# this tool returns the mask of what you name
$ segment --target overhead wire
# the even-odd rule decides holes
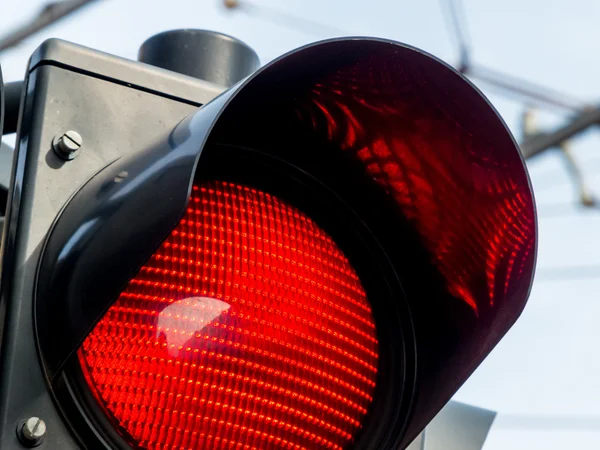
[[[457,43],[459,51],[459,59],[458,70],[471,78],[487,85],[505,95],[528,100],[542,106],[557,108],[572,111],[579,111],[589,106],[580,100],[532,82],[479,65],[473,64],[471,56],[472,48],[472,42],[468,31],[467,16],[461,0],[440,0],[441,9],[447,29]]]
[[[460,0],[442,0],[442,5],[447,2],[445,22],[449,32],[453,35],[459,49],[459,60],[458,69],[462,71],[468,76],[498,91],[505,96],[516,98],[547,107],[557,108],[568,111],[580,111],[587,106],[584,102],[546,87],[478,65],[474,65],[471,60],[472,43],[466,25],[466,16]],[[277,9],[244,2],[236,1],[236,7],[241,10],[260,19],[266,20],[277,25],[284,25],[301,32],[317,35],[347,35],[351,34],[344,30],[319,23],[307,18],[297,16]],[[543,268],[538,271],[537,280],[550,280],[589,279],[600,277],[600,265],[547,268]],[[540,207],[541,216],[547,216],[562,217],[576,213],[573,209],[578,203],[572,203],[545,205]],[[586,208],[580,207],[581,212],[592,212],[594,208]]]
[[[588,264],[584,265],[573,265],[565,266],[543,267],[536,268],[535,281],[552,282],[579,280],[593,280],[600,279],[600,264]]]
[[[560,187],[565,187],[574,183],[571,179],[566,179],[557,181],[557,177],[568,174],[563,171],[556,169],[557,170],[547,171],[538,177],[534,177],[533,185],[535,192],[540,192]],[[590,160],[581,162],[588,172],[596,170],[600,167],[600,158],[590,158]],[[593,180],[597,180],[597,178],[600,174],[598,174],[594,177],[589,178]]]
[[[538,105],[542,105],[574,112],[579,112],[589,107],[589,105],[576,98],[529,81],[478,65],[471,64],[471,53],[472,46],[471,39],[467,30],[467,17],[461,0],[439,0],[447,29],[456,41],[459,53],[459,70],[471,78],[486,85],[489,90],[499,91],[504,95],[513,96],[517,98],[525,99]],[[548,205],[538,205],[538,216],[549,218],[569,217],[587,213],[596,213],[600,210],[596,206],[586,207],[574,201],[573,203],[560,203]]]
[[[445,16],[444,21],[447,31],[454,39],[459,50],[459,70],[462,72],[469,67],[472,43],[466,22],[466,14],[461,2],[461,0],[440,0],[440,6],[442,11],[442,15]]]
[[[583,102],[539,85],[480,66],[473,66],[471,59],[472,42],[467,30],[466,14],[460,0],[442,0],[442,10],[446,13],[445,21],[449,32],[453,35],[459,49],[459,69],[469,76],[498,89],[503,93],[523,97],[551,106],[569,110],[580,110],[586,106]],[[46,5],[30,22],[0,38],[0,52],[13,47],[29,37],[96,0],[64,0]],[[326,35],[347,35],[352,34],[340,28],[321,23],[274,8],[247,2],[236,2],[235,9],[280,26],[282,25],[302,32],[321,36]],[[589,278],[591,273],[593,278],[600,276],[600,265],[589,265],[542,269],[538,271],[538,277],[553,279]],[[573,213],[572,208],[578,204],[563,204],[539,205],[543,215],[562,216]],[[556,209],[556,212],[548,211],[549,207]],[[582,208],[584,212],[592,208]],[[443,8],[445,2],[448,8]]]
[[[29,22],[17,28],[0,38],[0,52],[7,50],[16,46],[29,37],[73,13],[97,0],[65,0],[46,4],[37,15],[32,18]]]
[[[463,72],[468,76],[475,80],[487,85],[489,89],[497,92],[501,92],[506,96],[525,99],[539,106],[543,106],[560,109],[572,112],[577,112],[590,107],[590,105],[578,99],[564,93],[559,92],[544,86],[492,69],[478,65],[470,64]]]
[[[230,9],[239,11],[275,25],[293,29],[305,33],[321,37],[335,35],[347,35],[352,34],[340,28],[315,21],[280,9],[245,1],[237,1],[230,3],[226,1],[225,5]]]
[[[573,97],[534,83],[473,63],[471,59],[472,49],[472,43],[468,31],[466,14],[460,0],[440,0],[447,30],[459,48],[459,61],[457,69],[474,80],[481,82],[505,97],[511,98],[524,99],[539,106],[565,110],[570,112],[579,111],[587,107],[586,103]],[[225,0],[226,6],[230,9],[239,11],[277,26],[283,26],[300,32],[322,37],[326,36],[351,35],[355,34],[338,27],[326,24],[279,9],[242,0]]]
[[[558,202],[554,203],[538,204],[537,207],[537,216],[549,219],[556,218],[565,218],[577,216],[595,216],[600,217],[600,208],[597,206],[584,206],[577,202]]]

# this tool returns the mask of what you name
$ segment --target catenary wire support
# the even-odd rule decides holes
[[[549,136],[538,132],[536,121],[536,109],[529,107],[525,109],[522,118],[522,131],[524,140],[521,149],[526,158],[534,156],[552,147],[560,149],[561,153],[564,157],[567,169],[578,191],[580,203],[586,207],[593,207],[597,206],[597,202],[588,183],[587,182],[583,171],[574,155],[568,138],[571,137],[566,131],[571,131],[576,134],[577,128],[569,128],[569,124],[563,128],[563,132],[558,131],[551,134],[552,138],[543,140],[542,138]],[[524,144],[533,142],[533,145],[528,146]],[[562,136],[566,136],[563,140],[559,140]],[[540,142],[542,144],[535,145],[536,142]],[[590,118],[595,117],[592,114]]]
[[[579,199],[582,205],[588,207],[597,207],[597,201],[590,188],[587,182],[583,172],[572,151],[569,141],[563,141],[559,146],[565,158],[567,169],[576,186],[579,193]]]
[[[550,132],[545,132],[537,133],[531,137],[525,138],[520,145],[523,155],[527,158],[531,158],[541,153],[550,148],[557,147],[560,143],[565,141],[584,131],[593,126],[600,124],[600,108],[595,107],[593,108],[587,108],[575,116],[568,122],[564,125]]]

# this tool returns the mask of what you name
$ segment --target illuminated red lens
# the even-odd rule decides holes
[[[117,422],[121,433],[134,444],[149,449],[252,448],[342,448],[353,440],[371,403],[377,371],[378,349],[374,320],[363,287],[345,256],[330,238],[305,215],[269,194],[237,185],[219,182],[195,186],[186,216],[131,282],[84,342],[78,354],[87,382],[108,414]]]

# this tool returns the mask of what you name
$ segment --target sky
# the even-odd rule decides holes
[[[528,163],[539,211],[539,244],[538,271],[529,304],[515,326],[456,395],[455,399],[499,412],[483,450],[582,449],[600,448],[600,274],[600,210],[585,210],[577,206],[577,192],[567,173],[562,155],[554,149]],[[28,57],[45,38],[58,37],[134,60],[140,45],[149,36],[173,28],[211,28],[237,37],[254,47],[264,63],[297,46],[336,35],[367,35],[389,38],[421,48],[453,64],[459,55],[444,23],[439,0],[285,0],[249,0],[249,13],[226,10],[218,0],[105,0],[48,29],[0,56],[5,81],[23,79]],[[463,0],[473,46],[473,59],[479,64],[536,82],[594,104],[600,96],[600,59],[598,55],[600,4],[597,0]],[[571,143],[592,190],[600,197],[600,135],[593,129]],[[480,85],[518,139],[521,135],[520,119],[525,103],[502,97]],[[0,28],[0,35],[34,13],[44,2],[22,0],[3,4],[3,16],[12,18]],[[568,118],[563,112],[548,111],[539,113],[539,127],[550,129]],[[293,30],[279,12],[299,17]]]

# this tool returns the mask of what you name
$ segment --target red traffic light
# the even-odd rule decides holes
[[[529,293],[535,263],[536,223],[533,197],[523,160],[507,128],[484,97],[458,73],[440,61],[416,49],[386,40],[350,37],[313,44],[282,56],[215,98],[221,87],[131,62],[126,62],[57,41],[46,43],[32,59],[26,95],[22,135],[12,201],[4,278],[18,275],[25,266],[30,282],[2,283],[3,294],[19,304],[8,315],[32,312],[40,364],[32,374],[48,384],[41,388],[61,423],[88,447],[195,448],[199,446],[253,448],[402,448],[409,444],[468,377],[519,316]],[[66,162],[47,150],[42,139],[58,125],[78,131],[84,142],[78,157]],[[48,198],[55,184],[40,182],[59,174],[71,183],[46,210],[53,213],[45,222],[26,215],[40,198]],[[86,97],[76,115],[46,108],[46,99],[75,98]],[[115,143],[89,150],[102,133]],[[21,360],[8,358],[13,376]],[[106,108],[108,91],[119,107]],[[8,338],[24,339],[19,327]],[[89,102],[94,95],[104,102]]]
[[[150,449],[223,447],[258,448],[341,448],[352,441],[368,412],[375,386],[378,354],[377,337],[371,309],[358,277],[337,245],[304,214],[266,193],[221,181],[195,186],[186,214],[174,231],[141,269],[89,335],[78,352],[85,378],[101,403],[135,445]]]
[[[336,193],[362,220],[384,250],[402,284],[414,328],[416,384],[406,436],[414,437],[461,385],[519,316],[530,291],[536,252],[536,219],[532,192],[522,156],[508,130],[491,105],[468,81],[442,62],[418,50],[388,41],[353,39],[326,42],[297,51],[268,66],[232,94],[208,138],[203,157],[209,158],[232,148],[250,148],[297,167]],[[201,110],[191,122],[203,121]]]

